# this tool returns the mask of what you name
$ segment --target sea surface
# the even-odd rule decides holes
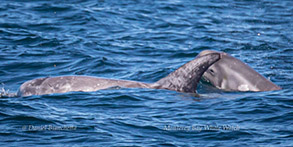
[[[293,146],[293,0],[287,0],[99,0],[1,0],[0,5],[0,86],[2,94],[15,93],[21,84],[30,79],[50,76],[83,75],[148,82],[154,82],[164,77],[185,63],[191,60],[200,52],[207,49],[226,52],[246,63],[276,84],[282,87],[282,90],[265,92],[228,92],[217,90],[209,85],[202,83],[198,86],[199,97],[175,91],[133,88],[114,88],[92,92],[71,92],[63,94],[53,94],[40,96],[18,97],[5,97],[0,99],[0,146]]]

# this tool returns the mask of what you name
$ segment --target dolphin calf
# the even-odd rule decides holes
[[[280,90],[281,88],[270,81],[261,75],[253,69],[246,64],[239,60],[233,57],[226,53],[209,50],[206,50],[201,52],[198,56],[198,57],[213,53],[222,53],[222,58],[218,61],[209,67],[207,71],[203,74],[203,79],[210,83],[214,86],[220,89],[227,91],[265,91]]]
[[[140,88],[166,89],[182,92],[191,93],[196,93],[197,84],[201,78],[203,74],[208,68],[210,66],[216,62],[221,59],[222,53],[214,52],[212,53],[207,53],[203,55],[197,57],[193,60],[183,65],[173,72],[166,77],[154,83],[146,83],[133,81],[123,80],[107,79],[95,77],[87,76],[69,76],[49,77],[34,79],[26,82],[21,85],[17,93],[18,96],[42,95],[56,93],[64,93],[74,91],[82,91],[87,92],[110,88],[113,87]]]

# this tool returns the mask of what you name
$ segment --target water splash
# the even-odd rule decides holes
[[[16,97],[17,95],[17,93],[9,93],[9,89],[5,90],[4,83],[1,83],[2,86],[0,92],[0,98]]]

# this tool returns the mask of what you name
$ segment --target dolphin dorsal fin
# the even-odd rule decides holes
[[[167,89],[172,90],[189,93],[196,93],[197,84],[205,71],[214,63],[218,61],[221,57],[221,53],[211,53],[203,56],[197,57],[191,61],[178,68],[178,69],[171,73],[167,76],[154,83],[153,86],[160,89]]]

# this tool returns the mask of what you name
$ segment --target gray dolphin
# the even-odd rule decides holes
[[[233,57],[226,53],[209,50],[206,50],[201,52],[198,56],[204,56],[208,54],[215,53],[222,53],[222,58],[211,66],[207,70],[202,77],[203,77],[203,79],[209,82],[214,86],[220,89],[228,91],[265,91],[280,90],[281,88],[270,81],[261,75],[253,69],[246,64],[239,60]]]
[[[22,84],[19,89],[17,93],[18,97],[19,96],[44,95],[54,93],[64,93],[74,91],[82,91],[87,92],[110,88],[113,87],[140,88],[166,89],[182,92],[191,93],[196,93],[197,84],[203,74],[208,68],[210,66],[221,58],[222,53],[209,53],[197,57],[193,60],[185,64],[170,74],[166,77],[154,83],[145,83],[133,81],[123,80],[108,79],[86,76],[70,76],[50,77],[40,78],[28,81]]]

